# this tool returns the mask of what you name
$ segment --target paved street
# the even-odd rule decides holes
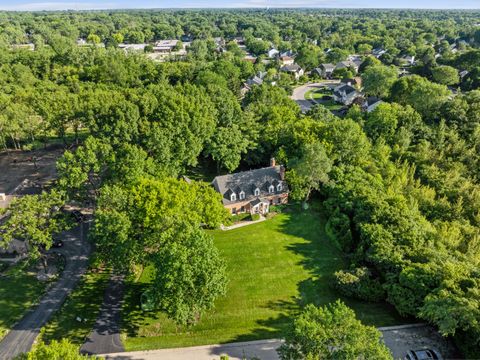
[[[61,277],[49,290],[41,300],[39,305],[24,316],[20,321],[5,337],[0,343],[0,360],[6,360],[11,359],[24,352],[28,352],[36,339],[42,326],[47,322],[54,312],[58,310],[86,270],[88,265],[88,256],[90,252],[90,245],[86,239],[87,225],[83,224],[65,233],[62,239],[64,243],[64,247],[58,251],[64,254],[66,259],[66,265]]]
[[[279,360],[276,350],[281,344],[281,340],[271,339],[269,340],[263,340],[247,342],[242,342],[219,345],[211,345],[191,347],[145,351],[112,354],[104,355],[107,360],[154,360],[158,359],[165,360],[219,360],[221,355],[228,355],[229,360],[243,360],[241,359],[256,357],[262,360]]]
[[[338,83],[339,82],[325,81],[326,82],[314,83],[308,84],[300,86],[294,89],[291,98],[293,100],[301,107],[301,112],[307,112],[310,108],[316,104],[313,100],[305,100],[305,94],[309,91],[316,88],[321,88],[319,87],[330,85],[334,83]]]
[[[93,354],[112,353],[125,351],[120,338],[120,330],[121,308],[124,285],[123,283],[124,277],[119,275],[112,275],[110,282],[105,292],[104,301],[97,320],[91,333],[79,351],[82,353]]]

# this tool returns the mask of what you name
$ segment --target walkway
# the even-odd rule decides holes
[[[144,351],[117,353],[102,355],[107,360],[154,360],[158,359],[167,360],[219,360],[221,355],[228,355],[229,360],[239,360],[248,359],[255,357],[264,360],[278,360],[279,358],[276,349],[282,344],[281,340],[273,339],[265,340],[233,343],[218,345],[211,345],[190,347]]]
[[[262,215],[260,215],[260,219],[259,220],[251,221],[242,221],[230,226],[226,226],[222,225],[220,226],[221,230],[225,231],[234,229],[250,225],[258,223],[267,220],[265,219],[267,218]]]
[[[91,333],[81,348],[79,352],[89,354],[97,354],[117,352],[121,352],[125,351],[120,338],[121,307],[123,295],[124,285],[123,281],[124,277],[120,275],[112,275],[104,296],[104,301],[100,313]]]
[[[64,247],[57,251],[65,255],[66,261],[65,268],[60,278],[48,291],[41,300],[38,306],[26,314],[13,328],[4,338],[0,343],[0,359],[3,360],[11,359],[22,353],[29,351],[38,335],[41,328],[60,307],[87,269],[88,263],[88,256],[90,252],[90,246],[86,238],[88,228],[88,224],[83,224],[65,233],[63,237]]]

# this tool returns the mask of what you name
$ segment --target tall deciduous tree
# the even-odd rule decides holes
[[[151,289],[151,294],[160,308],[179,324],[192,324],[198,321],[201,315],[206,311],[212,308],[217,297],[225,294],[227,282],[225,272],[225,265],[213,243],[213,239],[203,231],[197,228],[187,226],[179,229],[173,240],[163,246],[154,258],[155,273]]]
[[[4,224],[0,227],[2,234],[1,240],[4,245],[8,245],[14,238],[25,242],[29,257],[34,260],[41,259],[46,270],[46,262],[45,251],[52,247],[54,234],[66,229],[68,224],[60,210],[64,203],[63,195],[56,191],[44,192],[39,195],[28,195],[15,199],[10,205],[7,214],[7,219]]]
[[[398,75],[397,69],[394,67],[390,67],[382,65],[374,65],[366,68],[365,72],[362,75],[362,83],[366,94],[383,98],[388,97],[390,93],[390,90]]]
[[[328,174],[332,167],[332,162],[327,155],[325,149],[321,143],[315,141],[315,143],[305,145],[300,158],[292,161],[292,168],[287,174],[287,178],[292,188],[291,196],[295,199],[302,199],[306,202],[313,190],[319,190],[321,185],[329,182],[329,178]]]
[[[295,319],[292,327],[285,340],[284,344],[278,350],[281,360],[330,359],[375,359],[382,360],[393,359],[392,355],[381,339],[381,334],[375,327],[363,325],[360,321],[356,319],[354,311],[338,300],[337,302],[318,308],[311,304],[307,305],[304,311]]]

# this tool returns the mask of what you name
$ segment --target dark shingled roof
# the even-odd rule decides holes
[[[343,92],[343,91],[348,95],[354,92],[356,92],[356,89],[351,86],[347,84],[340,86],[335,89],[334,94],[338,96],[341,96],[341,92]]]
[[[288,72],[296,72],[302,69],[301,68],[298,64],[292,64],[290,65],[286,65],[282,67],[281,68],[280,70]]]
[[[223,199],[222,200],[225,205],[241,201],[247,201],[259,197],[269,195],[268,188],[272,183],[275,187],[274,193],[286,193],[288,190],[286,182],[281,180],[281,166],[274,166],[247,171],[215,177],[212,184],[216,191],[223,195]],[[237,195],[237,201],[230,201],[230,196],[234,191]],[[239,195],[240,191],[245,191],[245,199],[240,200]],[[277,191],[276,185],[282,183],[282,191]],[[260,191],[260,195],[255,196],[254,192],[257,187]]]

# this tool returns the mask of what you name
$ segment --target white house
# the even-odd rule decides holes
[[[274,48],[270,49],[267,53],[268,57],[272,59],[273,58],[278,57],[276,56],[280,53],[279,52],[277,49]]]
[[[351,105],[356,98],[360,96],[360,94],[355,88],[350,85],[346,84],[341,84],[334,89],[333,96],[334,100],[345,105]]]
[[[304,76],[304,70],[297,64],[293,64],[289,65],[285,65],[280,68],[280,71],[286,72],[294,75],[295,79],[298,80],[303,74]]]

